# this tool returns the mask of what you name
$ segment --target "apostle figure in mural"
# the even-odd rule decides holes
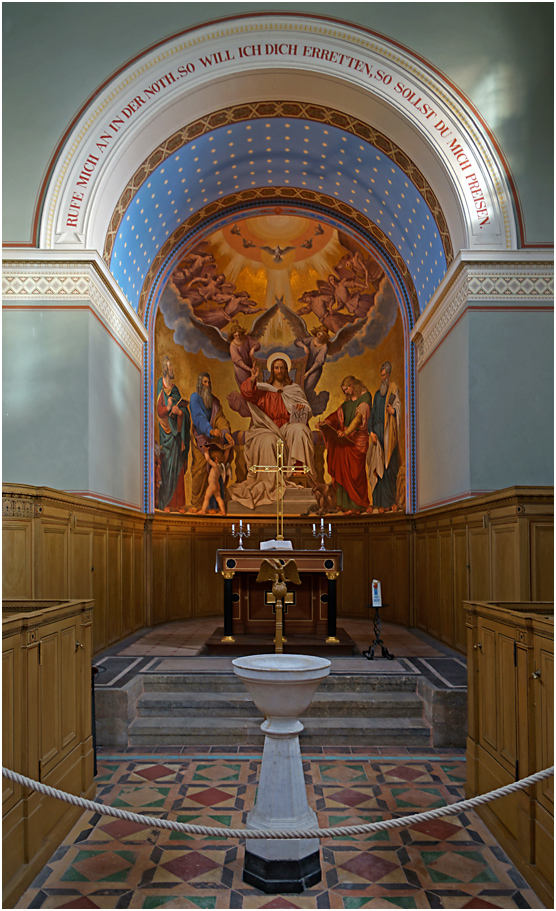
[[[368,425],[371,413],[372,397],[363,382],[351,375],[344,378],[341,385],[345,400],[338,409],[317,425],[323,434],[325,441],[327,456],[327,468],[335,486],[337,506],[345,513],[362,512],[369,507],[366,461],[369,438]]]
[[[207,463],[206,454],[211,443],[219,443],[223,451],[223,464],[226,465],[229,461],[234,443],[229,423],[224,413],[219,399],[213,394],[210,373],[204,372],[198,375],[196,390],[191,396],[190,405],[193,428],[192,463],[191,471],[192,477],[192,491],[191,495],[192,505],[190,512],[197,512],[200,508],[221,509],[216,499],[210,501],[207,508],[203,506],[205,496],[209,482],[210,468]]]
[[[160,483],[158,487],[158,507],[168,512],[173,511],[185,512],[185,497],[184,476],[187,465],[190,441],[190,418],[187,405],[174,381],[174,370],[169,355],[164,355],[162,362],[162,374],[157,383],[157,400],[156,407],[159,424],[160,464]]]
[[[398,510],[396,499],[398,475],[400,464],[400,451],[399,447],[401,402],[398,385],[390,379],[392,370],[390,362],[386,361],[380,366],[381,385],[375,396],[369,423],[370,443],[367,458],[369,481],[372,492],[372,505],[380,514],[390,509]]]
[[[256,465],[276,465],[276,440],[283,439],[285,446],[284,458],[287,465],[309,467],[309,479],[315,479],[314,446],[308,423],[312,411],[301,387],[290,379],[291,360],[285,353],[275,353],[268,358],[267,369],[270,373],[269,382],[259,382],[260,367],[256,362],[252,368],[250,378],[242,382],[241,393],[248,403],[252,418],[251,427],[245,433],[244,455],[247,469]],[[274,502],[276,495],[276,473],[248,473],[247,478],[244,482],[231,486],[229,490],[230,499],[251,509]]]

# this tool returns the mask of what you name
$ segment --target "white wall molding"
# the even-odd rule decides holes
[[[418,369],[422,366],[446,336],[465,311],[471,308],[505,309],[518,307],[550,309],[554,301],[554,272],[552,251],[527,251],[509,253],[505,255],[491,254],[490,259],[484,254],[478,256],[467,250],[459,254],[412,331],[411,340],[416,344]]]
[[[54,306],[70,307],[82,302],[90,308],[137,366],[141,369],[143,362],[143,345],[147,338],[147,332],[127,301],[98,254],[90,251],[66,254],[63,258],[49,251],[35,251],[22,248],[5,250],[3,256],[2,297],[4,309],[16,308],[21,309],[38,305],[47,309]]]
[[[329,19],[261,12],[235,20],[202,26],[172,38],[132,61],[104,86],[82,112],[59,153],[46,192],[40,230],[41,247],[63,249],[103,248],[98,235],[108,227],[107,200],[118,196],[154,144],[174,132],[177,124],[190,122],[192,109],[200,102],[197,118],[214,110],[223,85],[241,87],[242,97],[263,101],[273,82],[264,90],[265,76],[288,74],[295,88],[289,100],[318,101],[317,96],[307,98],[306,76],[315,76],[328,101],[348,85],[358,97],[357,117],[369,118],[369,103],[383,105],[391,139],[412,152],[412,158],[425,172],[435,165],[446,176],[440,202],[444,210],[459,210],[469,248],[516,249],[518,234],[509,182],[503,160],[479,115],[461,93],[425,61],[381,35]],[[118,187],[113,187],[113,175],[118,174]],[[409,146],[406,127],[412,132]]]

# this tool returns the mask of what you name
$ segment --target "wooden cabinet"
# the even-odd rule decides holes
[[[36,780],[80,796],[94,796],[91,700],[92,601],[19,601],[3,601],[3,763],[6,767]],[[4,906],[10,907],[34,878],[80,815],[81,809],[10,784],[4,779],[3,806],[3,866]]]
[[[554,724],[553,681],[554,650],[553,641],[553,602],[464,602],[468,647],[468,730],[466,795],[470,797],[490,791],[553,765]],[[546,906],[553,906],[553,852],[554,782],[551,778],[535,786],[489,803],[476,810]]]

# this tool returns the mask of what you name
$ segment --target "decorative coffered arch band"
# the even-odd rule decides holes
[[[435,221],[444,251],[447,267],[453,261],[453,248],[445,216],[437,197],[422,173],[407,154],[395,143],[380,131],[366,123],[340,111],[311,103],[302,103],[291,101],[272,101],[247,104],[241,104],[216,111],[185,126],[161,143],[140,166],[128,182],[115,207],[105,239],[103,258],[109,266],[116,235],[129,205],[135,195],[153,172],[180,148],[203,135],[230,124],[254,120],[279,117],[291,119],[301,119],[330,125],[353,135],[379,150],[398,166],[412,183],[427,203]],[[353,208],[355,221],[368,222],[362,214]],[[315,199],[316,193],[306,198]]]
[[[421,172],[429,175],[447,219],[455,248],[515,250],[520,241],[519,206],[510,174],[496,140],[470,101],[432,65],[394,41],[371,30],[311,14],[254,12],[237,17],[206,23],[165,39],[124,65],[81,109],[58,147],[40,198],[40,247],[52,249],[102,249],[112,214],[110,201],[121,196],[131,175],[136,173],[161,137],[173,136],[176,123],[210,116],[216,95],[231,102],[266,103],[278,94],[307,107],[306,117],[312,117],[311,104],[326,105],[330,96],[359,123],[369,119],[385,131],[398,148],[411,148],[411,158]]]

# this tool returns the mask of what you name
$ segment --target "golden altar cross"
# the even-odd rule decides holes
[[[274,466],[250,466],[249,471],[255,474],[260,472],[269,473],[276,473],[277,517],[277,529],[276,540],[284,540],[283,527],[283,505],[285,488],[284,477],[285,473],[292,474],[309,473],[310,469],[306,464],[299,468],[284,465],[284,440],[278,439],[276,444],[277,458],[277,464]]]

